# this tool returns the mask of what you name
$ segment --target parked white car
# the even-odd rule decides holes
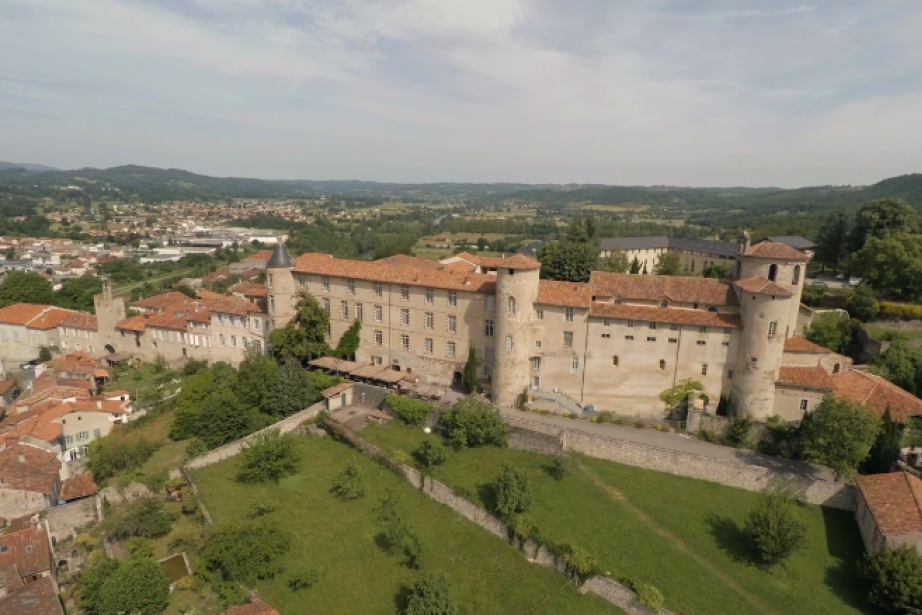
[[[862,281],[862,278],[852,277],[850,277],[848,281],[849,286],[854,287],[858,286]]]

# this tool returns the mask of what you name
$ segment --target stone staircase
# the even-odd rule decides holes
[[[538,400],[554,403],[561,409],[561,413],[567,413],[571,415],[583,416],[583,408],[576,400],[562,392],[558,391],[530,390],[528,394]]]

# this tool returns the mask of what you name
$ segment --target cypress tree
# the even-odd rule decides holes
[[[899,458],[904,426],[892,420],[891,413],[889,407],[885,411],[881,423],[881,430],[875,443],[871,449],[863,468],[866,473],[873,474],[890,472]]]
[[[463,370],[463,383],[466,393],[471,394],[476,391],[477,379],[477,369],[478,363],[475,350],[472,345],[470,348],[468,357]]]

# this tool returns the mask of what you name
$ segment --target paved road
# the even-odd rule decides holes
[[[552,427],[576,430],[645,445],[697,455],[719,460],[784,470],[810,476],[816,479],[833,481],[833,474],[829,469],[804,462],[784,459],[706,442],[675,432],[659,432],[653,429],[642,429],[606,424],[600,424],[582,420],[574,420],[555,415],[545,415],[515,410],[501,410],[502,415],[512,418],[533,421]]]

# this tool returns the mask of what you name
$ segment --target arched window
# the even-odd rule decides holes
[[[777,330],[778,324],[776,321],[769,322],[768,333],[769,336],[773,336],[777,334]]]
[[[795,265],[793,272],[793,279],[792,283],[797,286],[800,282],[801,272],[801,265]]]
[[[510,296],[507,300],[507,315],[516,315],[516,301],[514,297]]]
[[[666,365],[666,361],[664,360],[660,360],[659,363],[659,368],[661,369],[665,369]]]
[[[840,365],[839,363],[835,363],[833,367],[833,372],[834,374],[839,372],[840,370]]]
[[[768,280],[775,282],[777,277],[778,267],[776,264],[772,264],[769,268]]]

